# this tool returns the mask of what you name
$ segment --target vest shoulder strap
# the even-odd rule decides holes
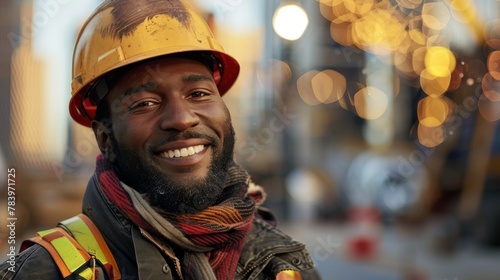
[[[23,242],[20,249],[22,251],[36,243],[42,246],[48,251],[60,270],[64,278],[76,274],[85,279],[91,280],[96,279],[96,262],[98,262],[104,270],[109,279],[121,279],[121,275],[118,269],[116,262],[102,236],[97,228],[89,218],[83,214],[79,214],[58,224],[58,227],[38,232],[35,237]]]

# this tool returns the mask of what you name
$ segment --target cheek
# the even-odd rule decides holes
[[[231,120],[231,116],[229,111],[227,107],[222,103],[217,106],[212,106],[207,112],[207,117],[212,125],[216,125],[221,130],[225,133],[227,133],[229,126],[230,128]]]
[[[116,140],[120,145],[130,149],[136,150],[140,148],[143,144],[145,140],[144,136],[148,128],[143,124],[139,125],[135,122],[128,122],[124,121],[126,122],[121,122],[113,127],[115,134]]]

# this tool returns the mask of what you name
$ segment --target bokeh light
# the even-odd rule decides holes
[[[456,64],[456,60],[454,55],[448,48],[437,46],[429,47],[425,55],[425,66],[429,74],[438,77],[450,77],[451,73],[455,68]]]
[[[302,75],[297,81],[297,87],[298,93],[301,98],[306,104],[314,106],[322,103],[324,104],[328,104],[339,101],[345,95],[347,84],[346,78],[340,73],[331,69],[327,69],[323,71],[312,70]]]
[[[387,111],[389,103],[389,99],[386,93],[375,87],[370,86],[363,88],[354,95],[354,105],[356,109],[357,114],[362,118],[368,120],[372,120],[380,118],[383,114]]]
[[[363,17],[353,23],[353,41],[357,47],[366,51],[379,55],[388,55],[397,50],[400,45],[406,36],[405,27],[394,14],[390,11],[382,9],[373,9]]]
[[[269,67],[265,67],[262,69],[257,69],[257,80],[260,86],[266,90],[273,91],[279,91],[287,86],[287,85],[291,80],[292,76],[292,72],[290,66],[285,62],[280,60],[272,59]]]
[[[312,86],[312,79],[320,72],[316,70],[312,70],[305,73],[300,77],[298,78],[297,83],[297,87],[298,93],[303,102],[307,104],[312,106],[317,105],[321,103],[316,97]]]
[[[500,51],[494,51],[488,56],[487,63],[487,68],[489,72],[493,79],[498,80],[500,80]]]
[[[451,79],[451,73],[448,72],[448,76],[441,77],[434,75],[428,69],[424,69],[420,76],[420,83],[423,91],[430,96],[435,97],[443,95],[448,89],[450,85]]]
[[[273,27],[276,33],[281,37],[287,40],[291,40],[291,41],[299,39],[305,31],[309,22],[308,16],[302,7],[294,4],[289,4],[280,7],[277,9],[273,17]]]
[[[500,80],[496,80],[491,74],[492,73],[488,73],[483,77],[482,84],[482,88],[484,96],[488,99],[493,102],[496,102],[500,101]]]
[[[445,139],[445,131],[443,127],[443,125],[433,126],[435,127],[429,127],[419,123],[417,131],[419,143],[426,147],[431,148],[435,147],[443,143]]]
[[[500,50],[500,19],[495,19],[485,24],[484,31],[484,37],[486,44],[495,50]]]
[[[346,88],[346,79],[343,75],[336,71],[329,69],[317,73],[312,79],[311,82],[313,91],[316,99],[322,103],[327,104],[335,102],[342,98],[345,92]]]
[[[414,72],[418,75],[420,75],[425,68],[425,55],[426,57],[427,48],[425,47],[419,47],[413,52],[412,59],[412,64]]]
[[[336,42],[344,46],[358,49],[375,55],[381,63],[392,64],[397,71],[394,96],[399,93],[399,82],[404,81],[408,86],[420,88],[429,96],[419,103],[419,118],[423,127],[434,128],[443,125],[454,104],[450,99],[442,99],[449,93],[458,91],[462,86],[475,87],[481,85],[486,99],[496,103],[500,98],[500,20],[492,20],[483,25],[471,0],[426,1],[422,0],[369,1],[355,0],[319,0],[319,8],[321,15],[330,21],[330,36]],[[359,116],[366,119],[376,119],[387,110],[384,106],[388,96],[384,94],[378,94],[375,88],[363,86],[348,94],[348,98],[336,98],[344,109],[349,108],[349,102],[354,106]],[[467,60],[459,53],[452,52],[455,21],[463,22],[478,40],[483,38],[489,49],[483,49],[488,55],[487,63],[478,59]],[[307,85],[314,94],[300,93],[308,102],[314,104],[325,103],[334,96],[329,94],[333,86],[325,73],[316,72],[316,78],[309,77],[313,82]],[[369,100],[379,103],[368,105],[363,104]],[[430,132],[421,127],[422,135]],[[440,141],[434,141],[432,145],[439,145]]]
[[[451,16],[445,4],[440,2],[433,2],[429,3],[425,3],[422,8],[422,16],[423,22],[425,26],[432,29],[439,30],[444,29],[448,24],[450,20]]]
[[[411,10],[415,9],[421,5],[423,1],[424,0],[396,0],[396,3],[403,8],[409,9]]]
[[[430,128],[439,126],[443,124],[447,118],[449,113],[449,106],[447,102],[441,98],[437,97],[432,97],[428,96],[419,102],[417,108],[417,114],[421,125],[425,126]]]
[[[484,119],[490,122],[495,122],[499,120],[500,120],[500,101],[493,101],[489,99],[484,95],[481,95],[479,99],[478,106],[480,114],[482,115]]]

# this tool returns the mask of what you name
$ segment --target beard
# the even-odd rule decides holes
[[[112,165],[119,179],[129,186],[145,196],[151,206],[173,214],[196,213],[208,207],[217,203],[223,191],[229,165],[233,162],[233,157],[235,141],[235,133],[231,124],[225,134],[224,141],[220,141],[219,138],[208,135],[188,131],[182,132],[172,136],[161,144],[179,139],[198,138],[202,138],[206,139],[210,142],[213,152],[211,159],[209,170],[205,178],[192,178],[185,180],[174,180],[163,173],[160,167],[148,158],[142,158],[136,151],[132,150],[117,142],[113,132],[110,132],[110,138],[115,156],[115,160]],[[222,149],[217,148],[222,145]],[[148,150],[155,150],[151,148]]]

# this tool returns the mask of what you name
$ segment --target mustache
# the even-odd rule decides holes
[[[172,133],[169,135],[163,138],[156,143],[150,145],[149,150],[154,152],[164,145],[173,141],[186,140],[194,138],[204,139],[208,141],[212,146],[217,145],[220,141],[215,133],[194,131],[195,130],[187,130],[185,131]]]

